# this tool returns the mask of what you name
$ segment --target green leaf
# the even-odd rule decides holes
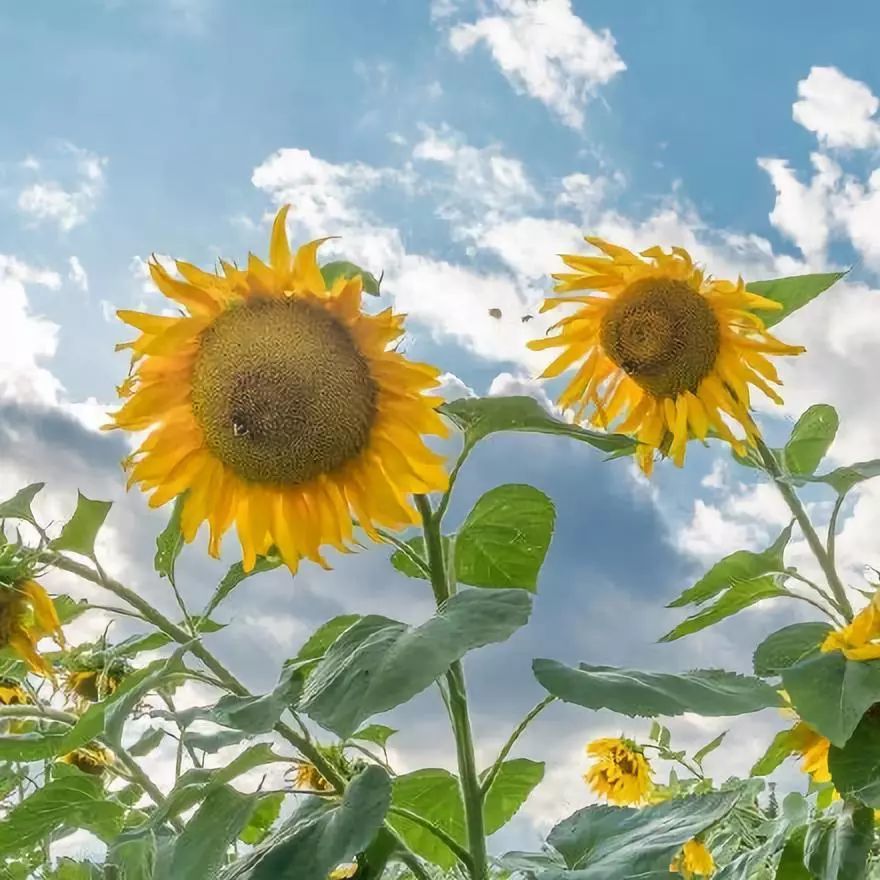
[[[807,827],[801,827],[795,831],[785,844],[776,869],[775,880],[813,880],[813,876],[804,864],[804,845]]]
[[[133,636],[118,643],[110,649],[116,657],[132,657],[143,652],[157,650],[172,642],[171,637],[161,631],[152,633]]]
[[[880,475],[880,459],[863,462],[858,462],[851,465],[840,467],[826,474],[814,477],[813,481],[827,483],[841,495],[848,493],[855,486],[862,482]]]
[[[842,747],[850,737],[867,709],[880,699],[880,661],[848,661],[841,652],[835,651],[812,656],[782,672],[783,684],[798,715],[809,725],[836,745]]]
[[[814,819],[807,828],[804,851],[806,865],[814,876],[826,880],[862,880],[866,875],[867,860],[874,837],[874,822],[873,811],[865,807],[854,807],[847,805],[835,816],[824,816]]]
[[[660,673],[585,664],[576,669],[552,660],[538,659],[533,662],[533,673],[545,689],[562,700],[592,709],[606,709],[632,717],[674,716],[689,712],[705,716],[728,716],[751,713],[765,708],[782,706],[782,701],[777,691],[759,679],[720,670],[700,670],[679,674]]]
[[[763,756],[755,763],[750,772],[751,777],[767,776],[775,771],[783,762],[787,758],[796,751],[796,744],[790,728],[777,733]]]
[[[835,788],[846,797],[852,797],[871,807],[880,808],[880,723],[876,710],[872,710],[869,714],[862,718],[852,736],[842,748],[833,745],[829,751],[829,768]]]
[[[374,743],[384,749],[389,738],[394,734],[398,732],[396,729],[380,724],[371,724],[352,734],[351,739]]]
[[[124,810],[123,806],[104,799],[102,783],[99,779],[78,772],[50,780],[10,810],[0,825],[0,855],[19,851],[36,843],[59,828],[86,828],[106,840],[115,836],[121,828]]]
[[[662,637],[659,642],[670,642],[709,627],[737,613],[742,610],[766,599],[787,595],[787,591],[777,583],[777,578],[773,575],[766,575],[749,580],[736,582],[714,603],[687,618]]]
[[[321,880],[340,864],[354,859],[356,855],[367,848],[381,827],[391,801],[391,784],[387,775],[379,766],[371,765],[350,782],[340,803],[327,803],[321,798],[308,798],[283,826],[258,847],[222,872],[218,880]]]
[[[771,546],[759,553],[743,550],[737,551],[715,564],[706,575],[666,607],[680,607],[690,604],[700,604],[741,582],[752,580],[767,573],[784,571],[784,551],[791,537],[792,525],[789,525]]]
[[[470,448],[490,434],[501,431],[514,431],[560,435],[585,442],[603,451],[617,455],[631,454],[635,449],[637,444],[632,438],[622,435],[591,431],[556,419],[549,415],[534,398],[526,396],[464,398],[444,404],[439,408],[442,413],[452,420],[465,436],[465,447]]]
[[[658,805],[637,809],[606,806],[591,806],[579,811],[553,828],[546,840],[563,856],[569,871],[549,870],[541,876],[543,880],[609,880],[613,878],[668,876],[670,863],[683,844],[725,817],[737,803],[741,793],[733,791],[677,798]]]
[[[526,759],[515,759],[502,763],[498,774],[487,792],[483,808],[486,835],[492,835],[506,825],[520,809],[536,786],[543,780],[545,767],[544,762],[537,762]]]
[[[443,769],[424,769],[396,777],[392,785],[392,806],[406,809],[419,815],[450,835],[457,842],[464,844],[466,837],[464,809],[459,782],[456,776]],[[451,870],[457,863],[457,858],[451,850],[428,830],[410,820],[392,813],[388,819],[389,823],[401,836],[406,844],[420,857],[445,870]]]
[[[77,618],[83,613],[89,609],[90,605],[86,599],[76,600],[66,594],[62,594],[52,598],[53,605],[55,606],[55,610],[61,624],[65,625],[71,622]]]
[[[469,650],[505,640],[527,622],[531,609],[531,596],[523,590],[465,590],[448,599],[432,618],[417,628],[375,615],[363,617],[339,636],[306,681],[299,707],[319,724],[343,738],[348,738],[368,718],[405,702],[428,687]]]
[[[812,475],[826,454],[836,435],[840,420],[834,407],[826,404],[816,404],[807,409],[796,423],[783,451],[784,466],[787,472],[797,476]]]
[[[154,880],[154,871],[156,863],[157,850],[156,837],[151,833],[136,839],[117,839],[110,847],[107,858],[107,863],[118,868],[120,872],[119,880]]]
[[[782,308],[778,310],[755,310],[755,314],[761,319],[768,328],[778,323],[791,314],[804,306],[847,274],[845,271],[835,273],[812,274],[752,282],[746,285],[748,290],[781,304]]]
[[[554,529],[555,509],[552,501],[543,493],[529,485],[509,484],[496,487],[483,495],[468,515],[455,540],[455,567],[460,582],[480,587],[536,589],[538,574],[545,558]]]
[[[364,270],[352,262],[340,260],[329,262],[320,268],[325,283],[328,288],[340,277],[347,279],[360,275],[362,279],[363,291],[368,294],[376,296],[380,295],[381,276],[378,280],[372,273]]]
[[[252,794],[243,794],[224,784],[211,792],[188,823],[176,842],[167,876],[156,880],[214,880],[225,863],[227,851],[245,826],[254,809],[257,796]]]
[[[238,838],[244,843],[250,845],[256,845],[262,842],[269,833],[273,825],[277,821],[284,799],[284,794],[280,792],[260,796],[247,824],[241,832]]]
[[[280,557],[274,554],[267,556],[258,556],[251,571],[245,573],[242,562],[234,563],[221,581],[207,604],[202,616],[208,618],[221,602],[225,600],[240,583],[250,577],[264,572],[274,570],[283,564]]]
[[[305,643],[292,662],[297,662],[309,660],[321,659],[333,643],[347,630],[354,624],[361,620],[361,616],[356,614],[336,616],[320,626]]]
[[[147,728],[137,741],[128,748],[129,753],[135,757],[141,757],[146,755],[153,751],[162,741],[165,737],[165,731],[160,728]]]
[[[28,485],[20,490],[11,498],[0,503],[0,521],[7,519],[18,519],[23,520],[35,526],[37,525],[31,507],[34,499],[46,484],[41,482]]]
[[[184,546],[184,540],[180,525],[182,510],[186,497],[186,493],[176,497],[169,520],[166,526],[156,539],[156,551],[154,559],[154,570],[162,577],[167,577],[172,585],[176,583],[174,573],[176,561]]]
[[[701,764],[704,759],[721,745],[728,731],[724,731],[696,752],[693,754],[693,759],[697,764]]]
[[[77,506],[71,519],[64,525],[60,534],[57,538],[50,542],[49,546],[52,550],[73,552],[92,558],[94,554],[94,545],[97,535],[107,516],[112,506],[112,502],[93,500],[78,492]]]
[[[827,624],[820,622],[810,622],[789,625],[771,634],[759,645],[754,654],[753,662],[755,674],[764,677],[776,676],[805,659],[817,653],[821,644],[832,628]]]
[[[426,574],[412,562],[406,554],[399,550],[395,550],[392,554],[390,560],[393,567],[397,570],[409,577],[427,580]],[[409,547],[413,549],[420,558],[425,559],[426,555],[424,540],[423,536],[416,536],[405,542]],[[441,536],[444,555],[447,559],[452,543],[452,538],[448,536]],[[457,570],[458,581],[463,582]]]

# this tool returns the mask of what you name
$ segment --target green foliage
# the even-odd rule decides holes
[[[351,626],[336,640],[307,680],[299,707],[318,723],[342,737],[349,737],[367,718],[405,702],[426,688],[467,652],[482,646],[505,640],[527,622],[531,609],[531,597],[523,590],[468,590],[451,597],[430,620],[418,627],[410,627],[397,621],[375,615],[366,616]]]
[[[0,503],[0,522],[6,519],[16,519],[25,521],[38,528],[32,509],[32,504],[36,496],[44,487],[45,483],[40,482],[31,484],[21,489],[11,498]]]
[[[219,605],[224,600],[246,579],[255,575],[276,569],[282,564],[280,557],[274,555],[258,557],[251,571],[245,572],[242,563],[234,563],[221,581],[212,595],[203,613],[204,617],[208,618]]]
[[[832,746],[829,752],[829,767],[835,787],[842,795],[852,797],[873,808],[880,808],[880,719],[878,710],[874,709],[860,721],[854,733],[842,747]]]
[[[839,419],[836,411],[832,406],[825,404],[816,404],[807,409],[795,425],[783,450],[782,458],[785,470],[791,474],[799,476],[809,476],[813,474],[830,447],[836,435],[839,424]]]
[[[298,662],[321,659],[333,643],[350,627],[361,619],[360,615],[341,615],[333,618],[318,628],[302,647],[292,662]]]
[[[584,664],[575,669],[555,661],[538,659],[532,664],[535,676],[545,689],[562,700],[591,709],[608,709],[631,717],[674,716],[690,711],[705,716],[722,716],[744,714],[782,705],[781,699],[776,691],[761,680],[719,670],[701,670],[679,674],[659,673]]]
[[[353,734],[350,739],[374,743],[385,749],[388,740],[392,735],[398,732],[396,729],[380,724],[372,724],[362,728]]]
[[[829,473],[815,477],[815,481],[826,483],[841,495],[845,495],[855,486],[862,482],[880,475],[880,458],[837,468]]]
[[[180,524],[183,507],[187,494],[181,494],[175,499],[170,517],[166,526],[156,539],[156,552],[154,558],[154,570],[162,577],[167,577],[171,583],[175,585],[175,565],[184,545],[184,541]]]
[[[245,826],[238,837],[244,843],[250,845],[256,845],[262,842],[266,837],[279,816],[284,799],[284,793],[274,793],[258,796],[256,804]]]
[[[513,817],[543,779],[545,766],[543,762],[538,762],[527,759],[515,759],[504,762],[487,792],[483,808],[484,818],[487,834],[493,834],[505,826]]]
[[[789,625],[771,634],[759,645],[754,654],[753,663],[755,674],[764,677],[779,676],[785,670],[818,653],[820,645],[831,630],[830,625],[822,622],[809,622]]]
[[[76,509],[70,520],[64,525],[60,534],[57,538],[50,542],[49,546],[52,550],[73,552],[90,557],[94,557],[94,546],[98,533],[104,522],[112,506],[112,502],[93,500],[79,492]]]
[[[755,310],[755,314],[761,319],[768,328],[778,323],[807,304],[846,275],[846,271],[831,273],[804,275],[752,282],[747,285],[747,289],[752,292],[781,304],[782,308],[777,310]]]
[[[865,807],[846,806],[834,815],[817,817],[808,827],[804,847],[805,862],[813,876],[825,880],[861,880],[865,877],[867,859],[874,837],[874,820],[873,811]]]
[[[373,274],[348,261],[341,260],[329,262],[322,266],[320,270],[326,285],[329,289],[338,278],[350,279],[359,275],[362,279],[363,291],[368,294],[375,296],[380,295],[381,276],[378,280]]]
[[[157,845],[156,836],[151,832],[140,837],[133,839],[122,836],[116,839],[109,848],[107,860],[108,864],[117,868],[121,876],[120,880],[154,880],[157,857]]]
[[[750,772],[752,777],[769,775],[781,765],[783,761],[795,752],[796,744],[790,728],[777,733],[763,756],[755,763]]]

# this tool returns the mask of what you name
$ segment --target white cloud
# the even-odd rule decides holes
[[[816,135],[822,145],[831,148],[849,148],[862,149],[880,146],[880,122],[875,118],[880,102],[865,83],[849,78],[835,67],[825,67],[813,66],[807,78],[798,83],[799,100],[793,105],[793,117],[795,121]]]
[[[49,222],[56,224],[61,231],[67,232],[85,222],[93,212],[105,186],[105,169],[108,159],[64,141],[48,164],[67,180],[63,183],[53,177],[44,177],[26,185],[20,190],[17,200],[17,208],[33,223]],[[48,162],[26,161],[26,169],[34,174],[41,172]]]
[[[68,262],[69,267],[68,274],[68,279],[74,286],[87,293],[89,286],[87,273],[80,260],[75,255],[69,257]]]
[[[478,246],[496,253],[515,273],[530,281],[547,280],[551,272],[559,271],[560,266],[557,254],[581,252],[585,246],[580,228],[566,220],[537,218],[528,216],[498,223],[484,230]]]
[[[478,396],[475,391],[455,374],[446,371],[439,378],[439,385],[435,392],[448,401],[464,398],[470,398]]]
[[[558,410],[548,395],[542,382],[526,374],[519,373],[515,375],[509,372],[502,372],[493,378],[488,391],[488,396],[526,396],[534,398],[549,414],[558,415]]]
[[[575,13],[570,0],[494,0],[492,13],[472,23],[459,23],[450,29],[449,42],[455,52],[465,54],[483,42],[504,75],[517,91],[524,92],[541,101],[560,117],[565,124],[577,129],[583,125],[585,105],[598,89],[627,67],[616,51],[615,41],[609,30],[594,31]]]

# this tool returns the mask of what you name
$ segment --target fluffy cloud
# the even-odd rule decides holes
[[[88,292],[88,276],[86,271],[79,259],[75,256],[70,256],[68,262],[68,280],[76,287],[84,292]]]
[[[568,126],[579,129],[583,124],[585,105],[598,89],[627,68],[617,52],[615,40],[607,29],[595,31],[576,15],[569,0],[493,0],[493,12],[471,23],[458,23],[449,31],[449,44],[456,53],[465,54],[484,43],[499,68],[515,89],[539,100],[549,108]],[[449,4],[443,4],[443,13],[452,14]]]

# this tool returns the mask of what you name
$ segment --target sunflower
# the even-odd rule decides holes
[[[650,764],[643,753],[631,740],[614,738],[601,738],[590,743],[586,750],[588,755],[598,758],[597,762],[584,774],[584,780],[597,794],[616,804],[638,804],[645,800],[652,787]]]
[[[801,755],[802,759],[801,769],[810,776],[817,784],[832,781],[828,763],[830,746],[830,741],[800,720],[791,730],[791,739],[793,750]]]
[[[124,677],[124,671],[114,668],[105,669],[101,668],[75,670],[68,672],[65,683],[66,689],[89,702],[96,702],[114,693]]]
[[[8,706],[21,705],[26,705],[32,702],[30,697],[19,681],[12,679],[0,679],[0,705]]]
[[[109,751],[98,743],[92,742],[60,757],[59,761],[76,767],[81,771],[89,775],[98,776],[102,775],[104,771],[113,761],[113,756]]]
[[[352,540],[352,514],[371,540],[381,541],[380,528],[401,529],[419,521],[407,495],[445,489],[448,483],[442,457],[427,448],[423,434],[446,436],[448,431],[436,409],[441,400],[423,392],[438,385],[438,369],[410,361],[390,347],[403,333],[403,317],[388,309],[372,316],[361,311],[362,278],[339,279],[327,288],[316,260],[317,240],[292,253],[286,236],[286,205],[274,219],[268,264],[250,254],[246,270],[221,262],[222,271],[214,274],[180,261],[175,264],[184,280],[173,279],[159,263],[150,263],[150,274],[161,292],[188,310],[179,317],[120,310],[119,317],[142,335],[123,346],[133,349],[133,372],[118,390],[125,402],[108,427],[151,432],[127,462],[131,483],[151,493],[150,506],[157,507],[185,492],[180,524],[185,541],[192,541],[204,520],[210,527],[210,554],[219,555],[221,537],[235,522],[247,572],[273,546],[293,572],[302,557],[327,566],[320,549],[324,544],[345,551]]]
[[[669,868],[670,873],[678,873],[688,880],[698,877],[710,877],[715,871],[715,865],[713,857],[707,847],[700,841],[693,839],[684,844],[681,851],[673,860]]]
[[[651,473],[656,449],[682,466],[689,437],[705,440],[710,431],[728,441],[741,455],[759,434],[749,413],[751,384],[779,404],[783,401],[768,383],[781,384],[769,355],[798,355],[804,348],[786,345],[769,335],[754,309],[780,309],[780,304],[749,292],[741,278],[736,283],[707,277],[684,248],[673,248],[670,255],[657,246],[637,254],[598,238],[585,239],[607,256],[562,255],[562,259],[574,272],[553,275],[559,295],[546,298],[541,311],[576,303],[579,309],[549,328],[560,332],[528,344],[533,350],[564,349],[542,374],[545,378],[555,377],[577,364],[576,374],[558,399],[560,407],[571,409],[579,422],[591,408],[593,423],[607,429],[618,420],[616,431],[633,435],[641,443],[636,456],[645,473]],[[744,440],[733,435],[726,419],[740,424],[745,432]],[[570,296],[574,290],[588,293]]]
[[[828,634],[820,647],[822,652],[840,651],[850,660],[857,661],[874,660],[880,658],[880,590],[877,590],[868,605],[857,614],[849,624]]]
[[[54,604],[44,589],[35,580],[25,579],[9,585],[0,584],[0,649],[10,648],[22,658],[32,672],[48,677],[52,677],[51,667],[37,651],[37,643],[45,636],[52,636],[59,644],[64,645],[64,638]]]
[[[297,788],[313,791],[332,791],[333,787],[320,773],[314,765],[305,761],[301,761],[297,767],[294,776],[294,783]]]

